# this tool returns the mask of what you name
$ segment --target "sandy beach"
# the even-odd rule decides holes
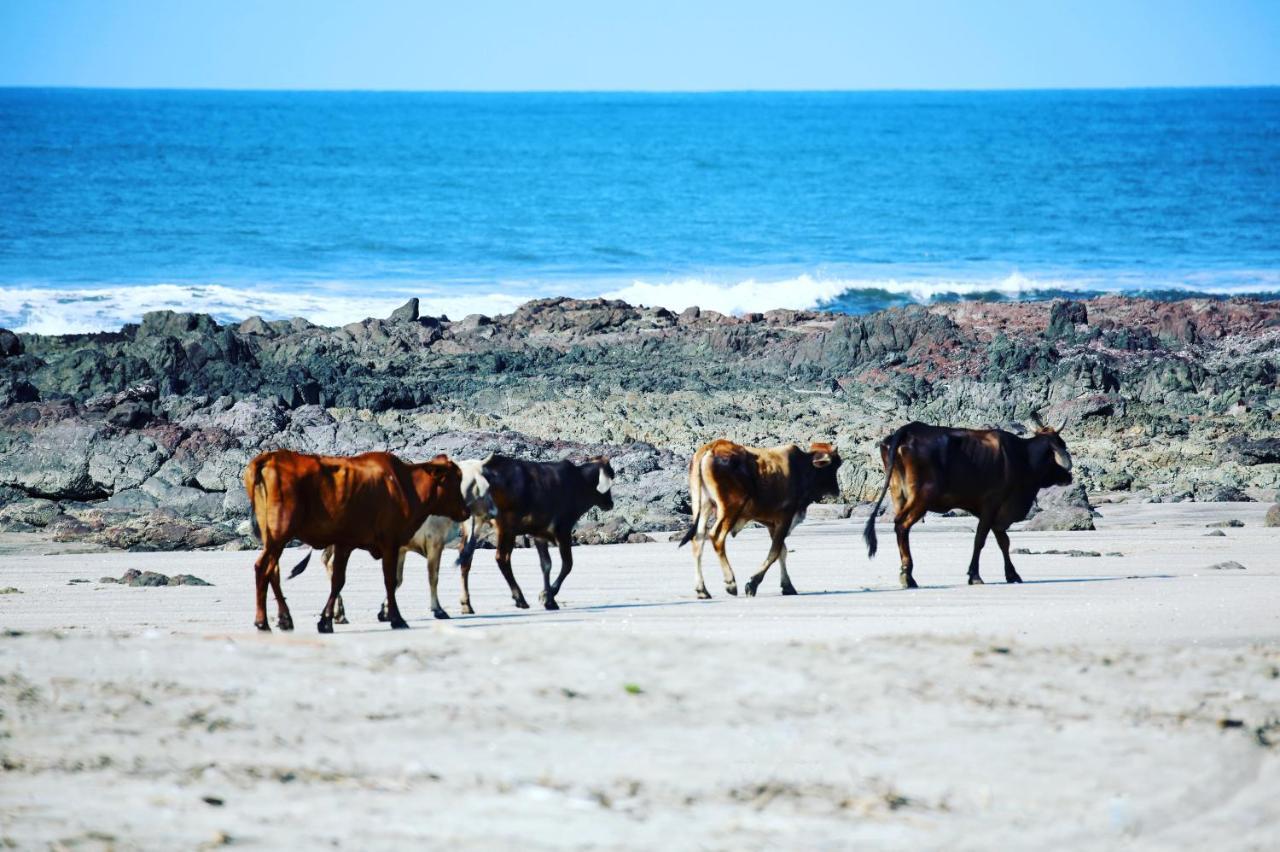
[[[1017,555],[1024,586],[1004,586],[994,546],[984,560],[987,587],[963,585],[973,519],[930,517],[913,538],[921,590],[901,592],[891,546],[868,564],[855,519],[806,522],[791,538],[790,574],[802,595],[784,599],[772,574],[756,599],[730,598],[708,574],[713,601],[693,600],[691,555],[668,542],[581,547],[558,612],[514,610],[488,551],[479,555],[471,586],[478,615],[458,618],[456,571],[442,571],[442,595],[452,621],[429,618],[424,564],[411,562],[402,599],[412,630],[394,632],[373,619],[382,591],[373,561],[354,557],[345,596],[352,623],[323,638],[313,628],[326,591],[323,571],[310,571],[285,587],[300,629],[267,636],[252,631],[251,553],[52,553],[37,545],[0,557],[0,586],[20,589],[0,598],[0,738],[4,766],[0,837],[23,848],[191,848],[217,846],[392,848],[414,843],[462,846],[731,848],[865,846],[877,848],[1273,848],[1280,839],[1280,564],[1261,504],[1102,504],[1097,532],[1014,532],[1014,548],[1102,553]],[[198,575],[213,587],[134,588],[97,582],[131,568]],[[761,530],[746,530],[730,547],[740,578],[763,556],[767,543]],[[532,599],[539,580],[533,550],[516,553],[517,576]],[[1207,523],[1242,520],[1215,537]],[[1210,568],[1231,559],[1245,569]]]

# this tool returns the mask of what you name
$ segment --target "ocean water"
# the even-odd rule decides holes
[[[1280,292],[1280,88],[1257,89],[958,93],[501,94],[232,92],[0,89],[0,326],[43,332],[112,329],[155,308],[202,310],[229,321],[255,314],[337,323],[385,313],[412,294],[433,314],[497,313],[535,296],[606,295],[678,309],[694,304],[729,311],[821,306],[854,312],[937,298],[1030,298],[1063,291],[1190,291],[1221,294]]]

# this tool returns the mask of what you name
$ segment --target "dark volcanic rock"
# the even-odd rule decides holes
[[[13,332],[7,329],[0,328],[0,358],[7,358],[23,354],[23,346],[20,338]]]
[[[253,454],[276,446],[337,455],[384,448],[418,460],[442,451],[464,458],[503,452],[543,460],[608,453],[618,471],[614,513],[584,518],[581,538],[613,541],[687,524],[687,459],[696,446],[719,436],[761,445],[834,439],[847,462],[839,474],[844,504],[874,497],[883,478],[875,442],[908,420],[966,426],[1025,424],[1032,411],[1065,426],[1080,485],[1167,499],[1237,499],[1280,482],[1280,303],[1240,299],[1167,302],[1105,297],[1049,303],[956,303],[908,307],[860,317],[787,310],[740,318],[692,308],[679,314],[610,300],[542,299],[509,314],[451,322],[421,317],[413,299],[387,318],[324,329],[300,319],[221,324],[204,314],[155,312],[115,333],[14,338],[0,361],[0,505],[33,498],[54,501],[61,515],[0,518],[29,528],[41,520],[61,536],[132,548],[206,547],[243,542],[248,503],[239,475]],[[1060,504],[1047,493],[1030,525],[1091,526],[1086,499]]]

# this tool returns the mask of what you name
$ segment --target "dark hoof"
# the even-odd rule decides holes
[[[744,592],[747,597],[755,597],[758,586],[757,582],[753,580],[749,580],[745,587]]]
[[[918,585],[912,576],[904,574],[900,574],[900,584],[903,589],[913,589],[918,588]]]
[[[256,628],[260,631],[270,633],[271,629],[267,621],[263,620],[264,621],[255,621],[254,624]]]
[[[401,617],[390,621],[392,629],[397,630],[409,629],[409,625]]]
[[[515,600],[515,607],[522,609],[528,609],[529,605],[525,599],[521,598]]]
[[[449,619],[450,617],[446,611],[442,609],[434,609],[433,614],[434,618],[439,619]]]
[[[970,575],[968,579],[968,585],[984,585],[984,581],[978,576],[974,576]]]
[[[788,584],[781,587],[781,593],[785,596],[794,595],[798,594],[797,590],[791,585]]]
[[[278,617],[277,625],[280,630],[287,631],[292,631],[294,628],[294,624],[290,615],[283,615]]]
[[[711,599],[711,595],[709,593],[705,588],[695,589],[697,598],[702,600]]]
[[[385,605],[378,611],[377,617],[378,622],[386,622],[389,620],[387,612]]]
[[[325,634],[329,634],[333,633],[333,622],[331,618],[321,617],[318,622],[317,627],[319,633]]]
[[[472,607],[469,603],[463,603],[461,606],[461,613],[470,615],[475,613]]]
[[[1022,578],[1016,573],[1012,573],[1010,574],[1006,574],[1006,583],[1017,583],[1019,584],[1023,582]]]
[[[542,602],[546,610],[559,610],[560,608],[554,597]]]
[[[726,584],[725,588],[727,593],[732,596],[738,596],[738,590],[736,582],[734,583]]]
[[[350,624],[344,613],[334,617],[334,623],[343,625]]]

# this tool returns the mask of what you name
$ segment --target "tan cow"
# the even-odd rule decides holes
[[[699,598],[709,598],[701,568],[702,547],[709,538],[719,558],[727,593],[737,595],[736,580],[725,551],[726,537],[737,534],[748,522],[758,521],[771,531],[771,547],[762,568],[746,583],[745,594],[752,597],[774,561],[780,562],[782,594],[797,594],[787,574],[785,538],[804,518],[809,504],[839,493],[836,473],[842,462],[835,447],[828,443],[813,443],[807,452],[792,444],[768,448],[747,447],[722,439],[701,446],[691,461],[689,476],[690,497],[694,515],[680,546],[692,540],[695,560],[695,590]],[[715,521],[708,534],[708,525],[714,512]]]

